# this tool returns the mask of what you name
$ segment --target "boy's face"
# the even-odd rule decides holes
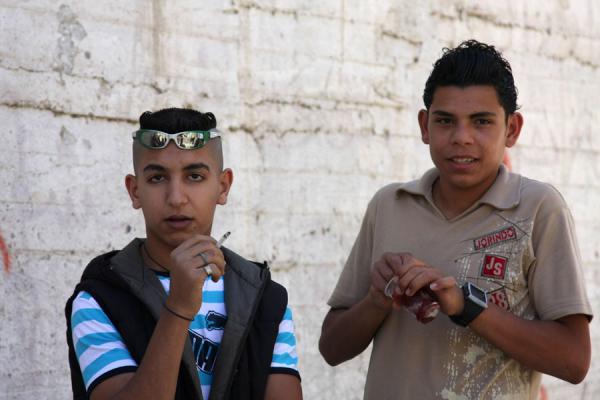
[[[518,113],[510,114],[507,119],[504,110],[500,103],[494,86],[475,85],[462,88],[455,86],[443,86],[435,90],[432,103],[428,111],[422,109],[418,116],[423,142],[429,145],[431,157],[440,174],[440,189],[448,191],[454,195],[462,193],[466,194],[481,195],[494,183],[506,147],[512,147],[517,141],[523,121],[522,116]]]
[[[140,147],[134,152],[136,157],[136,175],[127,175],[126,184],[134,208],[141,208],[145,219],[146,231],[149,243],[161,244],[168,248],[175,248],[193,234],[210,235],[216,204],[225,204],[232,181],[232,172],[228,169],[221,171],[219,159],[215,153],[214,144],[211,140],[205,147],[194,150],[183,150],[170,143],[165,149],[153,150]]]

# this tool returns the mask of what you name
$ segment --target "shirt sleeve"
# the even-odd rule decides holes
[[[328,301],[328,305],[333,308],[349,308],[364,298],[368,292],[370,285],[370,275],[373,253],[373,239],[377,200],[377,194],[370,202],[362,222],[360,230],[334,290]]]
[[[271,373],[286,373],[298,376],[298,358],[296,348],[296,339],[294,331],[294,327],[291,308],[288,306],[279,325],[279,329],[274,348],[271,366]]]
[[[550,194],[545,198],[536,218],[532,235],[532,242],[535,260],[533,270],[529,272],[528,282],[537,314],[542,320],[554,320],[568,315],[579,314],[587,315],[591,320],[592,314],[591,306],[587,297],[583,269],[572,217],[563,199],[557,191],[552,188]]]
[[[77,359],[80,367],[88,395],[95,386],[105,379],[123,372],[134,371],[138,368],[136,364],[115,327],[96,301],[89,293],[82,290],[74,300],[71,317],[71,326],[73,342]]]

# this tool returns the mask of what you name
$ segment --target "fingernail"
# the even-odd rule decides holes
[[[439,285],[437,283],[433,283],[430,285],[430,289],[435,290],[437,289]]]
[[[407,296],[411,296],[412,294],[412,292],[410,288],[406,290],[405,293]]]

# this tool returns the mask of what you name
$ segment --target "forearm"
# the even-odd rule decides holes
[[[163,309],[143,358],[136,372],[125,382],[111,381],[119,375],[100,384],[92,393],[92,400],[107,399],[119,400],[124,399],[174,399],[178,375],[184,346],[188,333],[189,322],[173,315]]]
[[[525,320],[505,311],[491,303],[488,308],[469,325],[471,329],[511,357],[523,364],[533,369],[573,383],[578,383],[584,378],[589,367],[591,350],[587,317],[580,315],[572,315],[556,321]]]
[[[332,365],[337,365],[354,357],[365,350],[373,338],[376,332],[389,313],[391,309],[390,307],[382,308],[372,301],[368,295],[363,300],[349,309],[337,310],[331,310],[328,314],[324,321],[321,336],[319,343],[319,350],[328,364]]]

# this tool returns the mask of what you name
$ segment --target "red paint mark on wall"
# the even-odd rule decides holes
[[[0,235],[0,252],[2,255],[3,262],[5,271],[8,272],[10,271],[10,264],[11,260],[10,259],[10,255],[8,251],[8,248],[1,234]]]

